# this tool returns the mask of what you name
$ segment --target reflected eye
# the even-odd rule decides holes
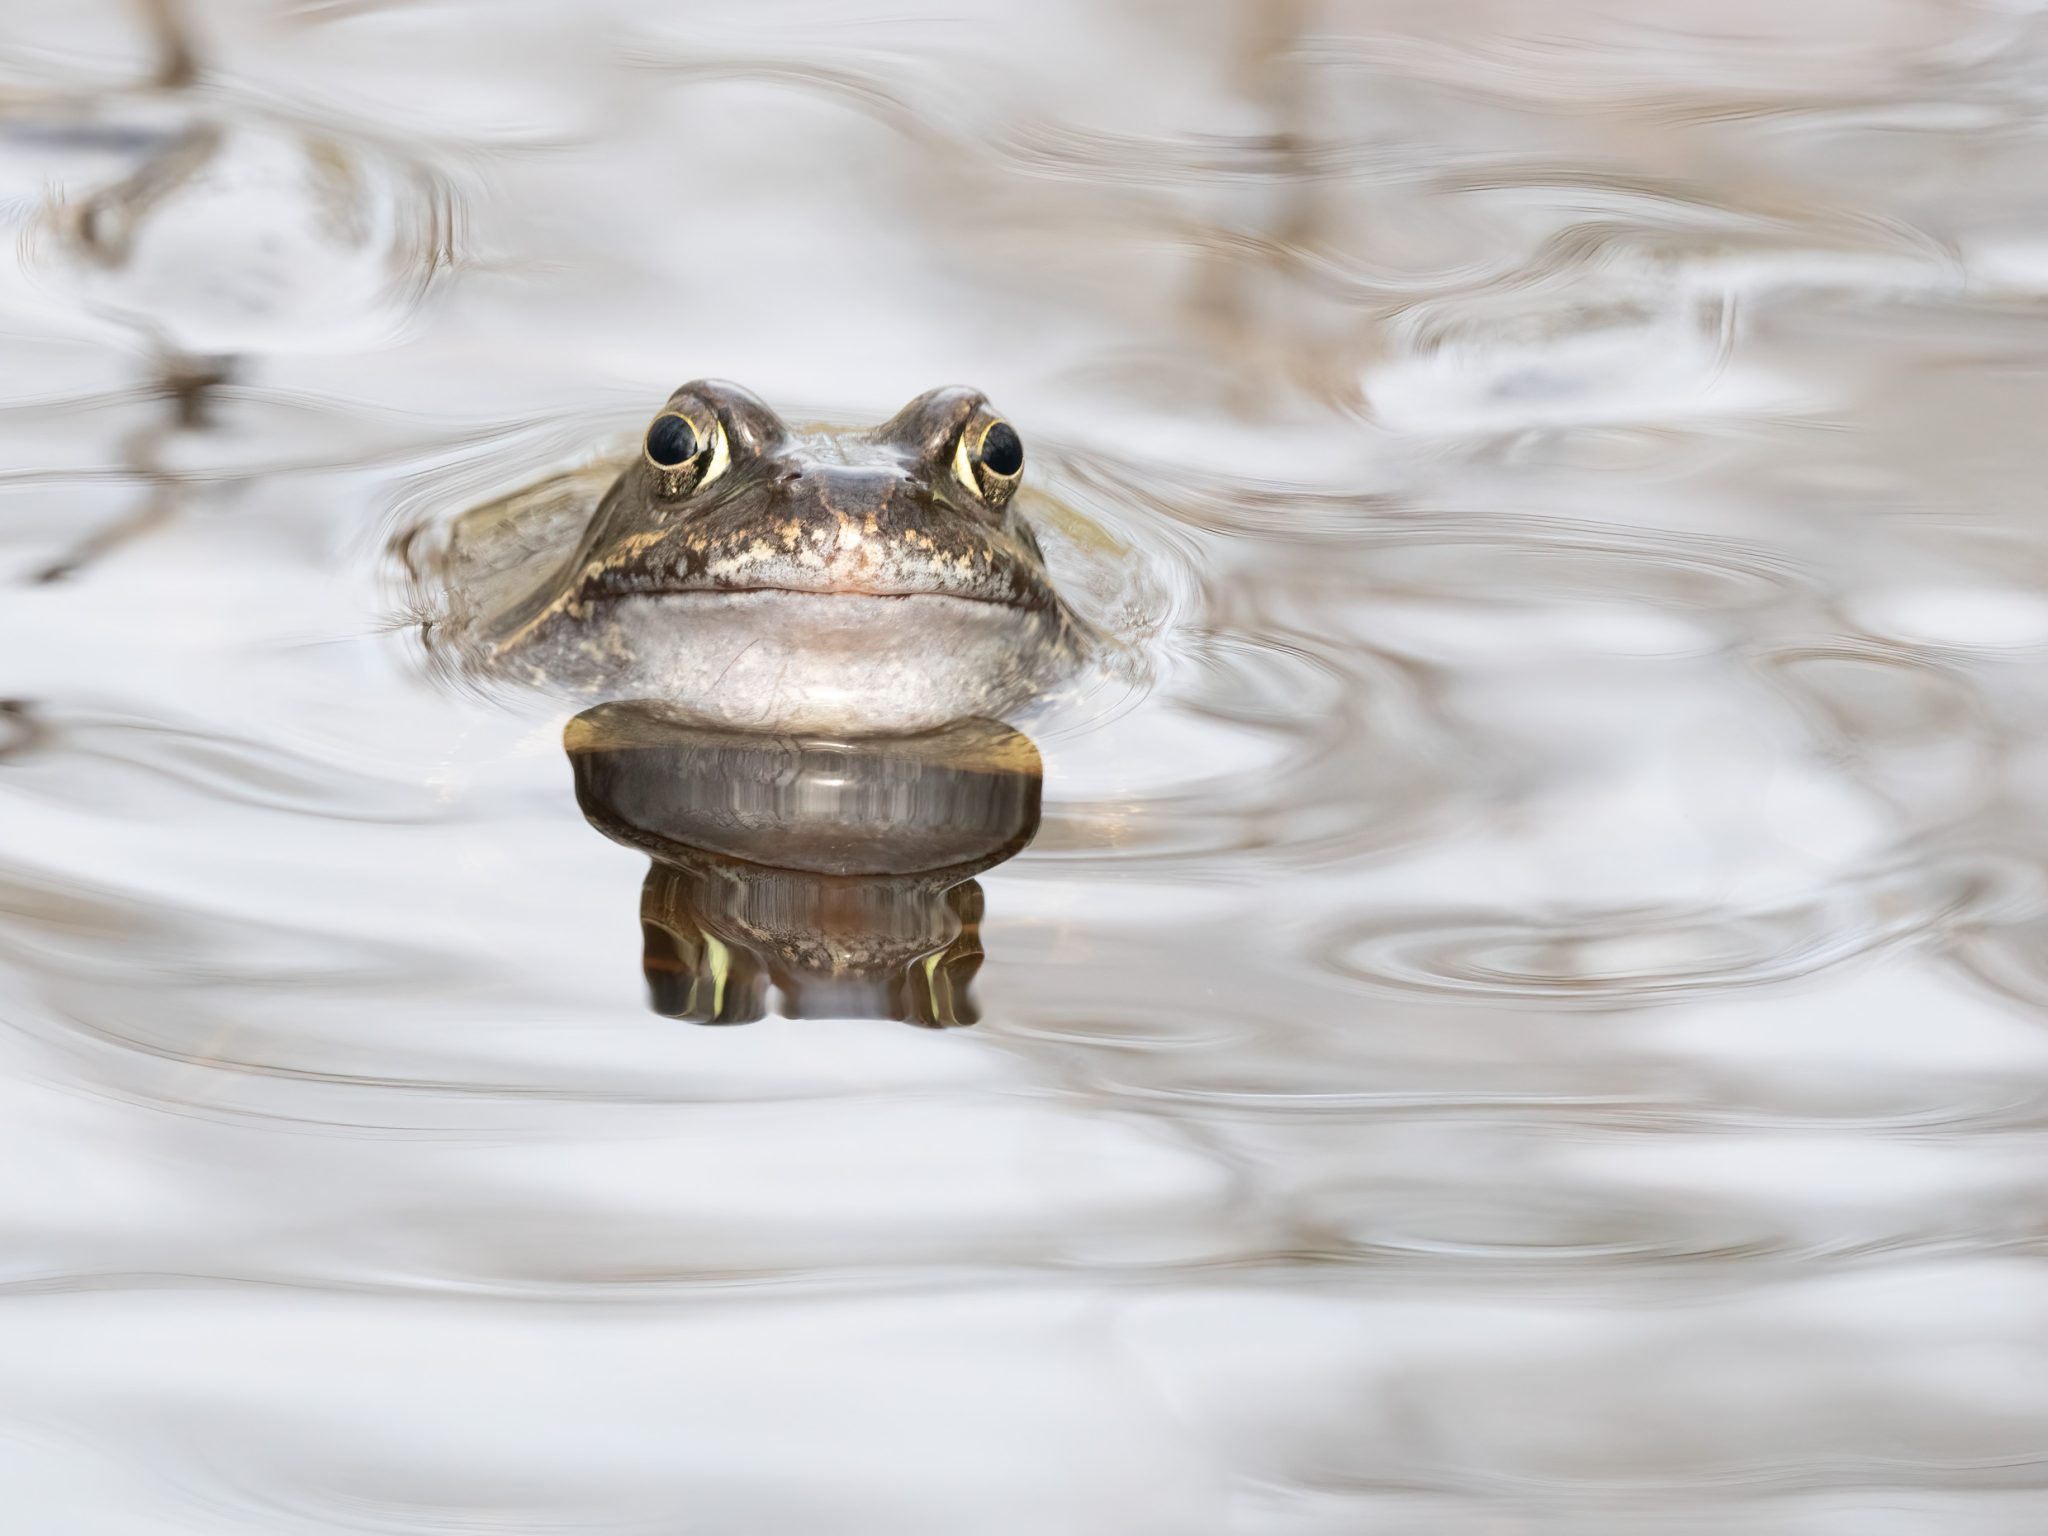
[[[677,469],[697,454],[699,446],[695,428],[684,416],[664,413],[649,427],[645,442],[645,453],[650,463],[661,469]]]
[[[665,497],[678,497],[713,482],[722,474],[730,462],[725,431],[718,418],[705,413],[705,419],[697,420],[676,408],[660,413],[649,426],[643,442],[643,458],[657,473],[659,490]]]
[[[1010,423],[998,419],[979,424],[971,422],[962,435],[955,454],[954,473],[962,484],[991,506],[1002,507],[1014,490],[1023,467],[1024,455],[1021,439]]]

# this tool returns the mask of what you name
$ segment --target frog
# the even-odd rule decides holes
[[[727,380],[699,379],[676,388],[649,422],[630,461],[620,464],[567,554],[529,590],[499,605],[474,628],[491,672],[585,700],[653,699],[681,717],[726,729],[889,736],[929,731],[966,718],[1008,718],[1042,701],[1085,663],[1090,630],[1054,588],[1038,538],[1017,503],[1026,463],[1022,437],[979,389],[954,385],[926,391],[874,428],[791,427],[755,394]]]

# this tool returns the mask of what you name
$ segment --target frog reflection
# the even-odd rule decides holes
[[[933,1027],[972,1024],[978,1017],[969,986],[981,963],[982,892],[974,878],[1027,845],[1039,824],[1042,768],[1030,739],[1005,725],[974,719],[925,736],[854,741],[759,735],[699,727],[649,703],[608,703],[576,716],[564,734],[580,805],[599,831],[652,857],[641,902],[645,970],[656,1012],[701,1023],[743,1023],[777,1011],[787,1016],[888,1018]]]

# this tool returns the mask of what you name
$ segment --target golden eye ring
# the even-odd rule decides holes
[[[953,475],[963,486],[989,505],[999,507],[1006,503],[1020,479],[1025,459],[1021,439],[1009,422],[991,417],[977,428],[972,424],[962,433],[954,456]]]
[[[674,498],[711,483],[724,473],[731,459],[723,424],[715,417],[703,423],[682,411],[670,409],[657,415],[643,436],[642,457],[655,474],[662,495]]]

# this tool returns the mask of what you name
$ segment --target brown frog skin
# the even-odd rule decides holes
[[[638,458],[612,482],[567,564],[497,624],[488,639],[497,663],[517,676],[586,696],[656,699],[705,724],[760,730],[888,734],[925,731],[968,716],[1005,717],[1044,694],[1081,663],[1084,628],[1051,588],[1035,536],[1011,503],[1023,470],[1022,441],[979,392],[955,386],[924,393],[876,429],[858,432],[795,431],[743,388],[701,380],[678,388],[647,429]]]

